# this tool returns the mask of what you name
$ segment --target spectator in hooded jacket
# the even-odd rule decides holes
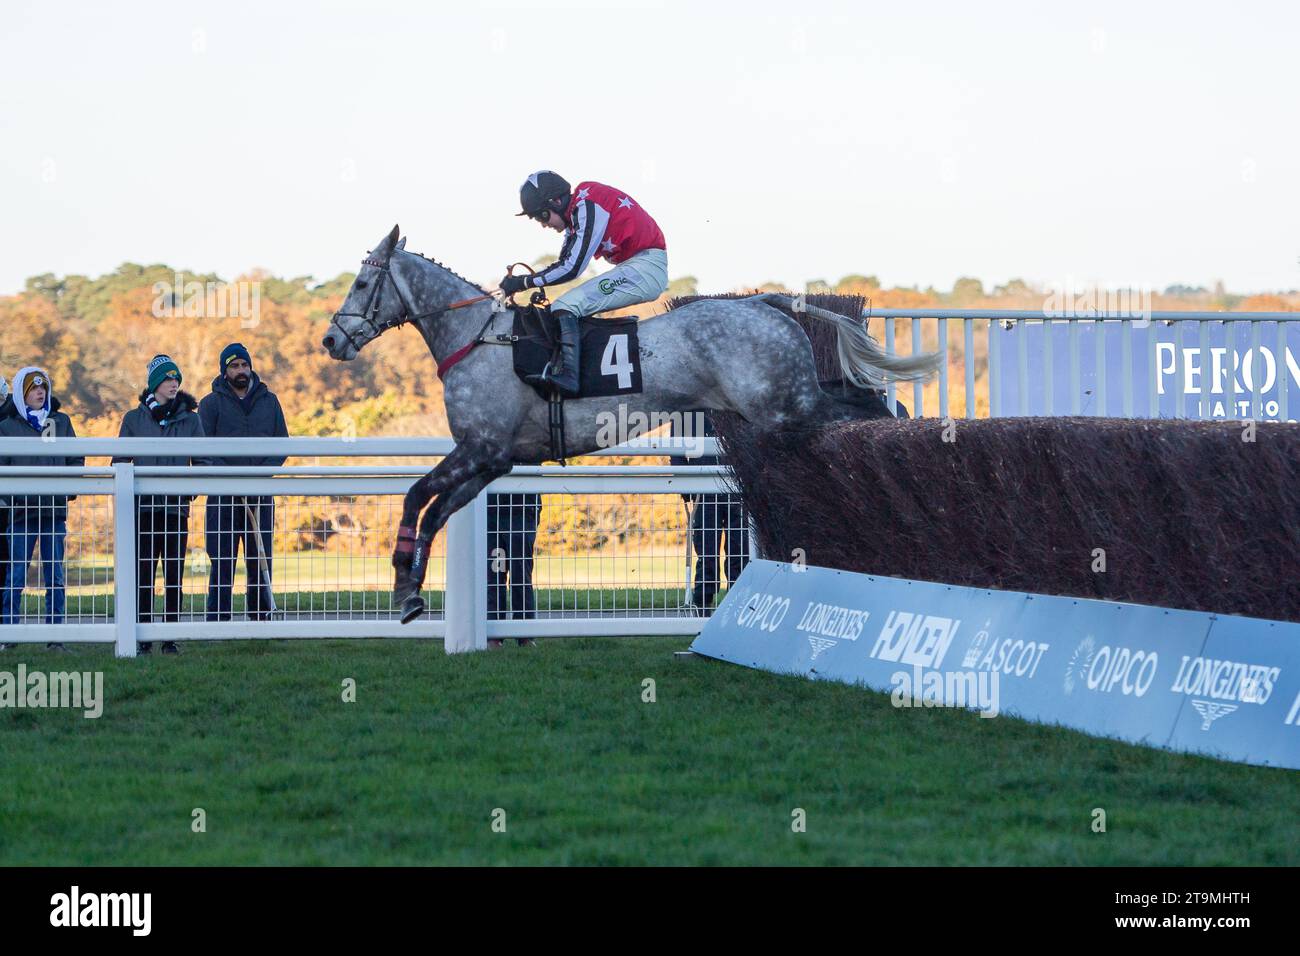
[[[9,597],[2,624],[16,623],[22,612],[22,594],[26,584],[27,569],[39,542],[45,595],[45,623],[62,623],[65,613],[64,548],[68,495],[13,495],[7,543],[10,559],[4,585]],[[29,365],[15,376],[11,391],[15,414],[0,421],[0,437],[53,439],[76,436],[71,420],[60,408],[47,372],[41,368]],[[42,457],[0,454],[0,465],[35,466],[84,465],[84,457]]]
[[[246,613],[251,620],[269,620],[273,602],[270,592],[274,515],[274,506],[272,497],[209,495],[205,515],[205,544],[211,560],[206,618],[212,622],[231,619],[233,578],[239,547],[243,542],[246,570]],[[287,424],[277,397],[253,371],[250,354],[242,344],[232,342],[220,353],[220,372],[212,383],[212,391],[200,401],[199,414],[204,434],[210,437],[288,437]],[[218,465],[282,466],[286,456],[237,456],[212,460]]]
[[[136,498],[137,596],[137,619],[145,624],[153,620],[154,580],[160,562],[164,581],[164,622],[179,622],[183,595],[183,574],[188,541],[191,495],[143,495]],[[180,390],[183,379],[180,369],[170,356],[161,353],[151,358],[146,370],[147,383],[139,398],[139,405],[125,415],[119,430],[119,437],[130,438],[160,437],[179,438],[203,437],[203,429],[197,412],[198,404],[192,395]],[[135,457],[136,465],[153,466],[207,465],[208,459],[182,455]],[[177,644],[169,641],[161,645],[162,654],[180,653]],[[143,642],[138,646],[142,653],[150,653],[152,642]],[[114,462],[132,459],[115,457]]]
[[[0,494],[0,621],[4,621],[8,606],[8,590],[5,586],[9,560],[8,541],[8,532],[11,507],[7,497]],[[0,420],[7,418],[14,412],[14,407],[10,394],[9,382],[0,376]],[[6,645],[0,644],[1,651]]]

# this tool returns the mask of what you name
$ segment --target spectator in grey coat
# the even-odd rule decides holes
[[[137,620],[147,623],[153,621],[154,581],[159,562],[162,566],[164,582],[164,622],[179,622],[183,596],[184,561],[187,551],[192,495],[142,496],[136,498],[137,596]],[[152,358],[146,369],[147,385],[140,395],[139,405],[124,416],[118,437],[131,438],[159,437],[178,438],[203,437],[203,429],[197,411],[198,405],[193,395],[179,390],[183,380],[180,369],[168,355],[160,354]],[[153,466],[207,465],[210,460],[186,455],[142,456],[134,458],[136,465]],[[162,644],[162,654],[179,653],[177,645],[169,641]],[[150,653],[151,642],[141,642],[141,653]],[[115,462],[131,458],[114,458]]]
[[[270,594],[274,512],[272,497],[209,495],[205,515],[205,544],[211,560],[206,618],[212,622],[231,619],[233,577],[239,546],[243,543],[246,568],[246,613],[251,620],[269,620],[273,602]],[[242,344],[232,342],[220,354],[220,374],[212,381],[212,391],[200,401],[199,412],[204,434],[210,437],[288,437],[287,424],[277,397],[253,371],[250,354]],[[285,455],[231,457],[214,459],[216,465],[282,466]]]

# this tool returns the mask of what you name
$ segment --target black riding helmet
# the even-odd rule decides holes
[[[522,210],[518,215],[524,215],[541,220],[547,212],[555,212],[563,216],[569,202],[571,190],[570,185],[564,178],[549,170],[543,170],[530,175],[520,188],[520,199]]]

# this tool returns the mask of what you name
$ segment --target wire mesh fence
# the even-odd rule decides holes
[[[391,547],[403,504],[399,495],[316,495],[218,494],[197,497],[185,508],[182,495],[139,495],[136,504],[137,616],[141,622],[260,620],[396,620],[398,613],[392,602]],[[425,584],[425,600],[435,615],[442,612],[446,559],[445,540],[435,542]]]
[[[355,482],[344,476],[287,482],[261,475],[244,479],[221,477],[219,493],[201,494],[202,477],[153,479],[152,485],[169,484],[166,493],[139,491],[130,496],[129,522],[123,525],[111,494],[26,495],[12,489],[32,490],[32,479],[0,478],[0,571],[3,575],[3,624],[115,623],[120,587],[134,588],[135,620],[144,624],[298,621],[396,622],[401,611],[393,605],[391,551],[409,478],[364,479],[386,485],[384,493],[345,493]],[[748,520],[737,496],[721,494],[532,492],[487,493],[486,587],[488,619],[698,616],[707,612],[748,561]],[[444,612],[448,558],[446,533],[436,537],[424,586],[426,605],[435,620]],[[127,527],[134,543],[129,562],[116,549],[117,533]],[[536,489],[546,489],[546,479],[534,479]]]
[[[607,616],[664,617],[707,613],[728,582],[736,579],[749,558],[748,522],[737,496],[721,494],[552,494],[525,492],[487,495],[489,619],[576,618]]]
[[[114,579],[112,501],[111,495],[60,495],[0,491],[0,625],[84,623],[107,623],[112,619]],[[28,485],[22,491],[35,491],[40,486]]]

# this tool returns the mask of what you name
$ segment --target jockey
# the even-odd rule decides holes
[[[565,292],[549,308],[559,321],[561,348],[558,366],[550,362],[539,375],[527,377],[531,384],[550,383],[568,398],[578,394],[580,350],[579,318],[656,299],[668,288],[665,239],[656,222],[626,193],[595,181],[582,181],[575,188],[553,171],[538,171],[527,178],[520,191],[522,213],[555,230],[563,232],[565,237],[558,261],[530,276],[506,276],[498,285],[504,294],[568,282],[582,275],[593,257],[608,260],[615,267]]]

